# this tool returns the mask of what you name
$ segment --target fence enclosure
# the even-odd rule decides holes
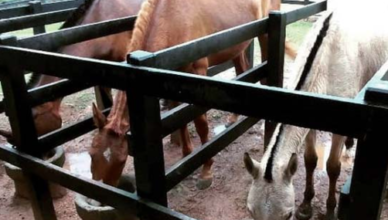
[[[284,48],[286,25],[326,9],[326,1],[320,1],[290,12],[271,12],[269,17],[220,32],[180,45],[153,53],[137,51],[130,54],[126,63],[120,63],[68,56],[51,52],[63,46],[132,29],[136,17],[129,17],[75,27],[22,39],[7,36],[1,39],[0,53],[1,79],[5,97],[6,109],[18,149],[0,148],[0,159],[22,168],[34,193],[31,200],[35,219],[57,219],[47,186],[50,181],[121,210],[133,210],[142,219],[193,219],[167,208],[167,192],[256,123],[260,119],[268,120],[337,133],[359,139],[355,164],[348,203],[341,206],[343,219],[379,219],[388,163],[388,149],[382,146],[384,134],[383,126],[388,122],[388,111],[384,104],[388,86],[381,82],[388,71],[388,62],[362,91],[357,99],[347,99],[276,88],[282,86],[284,58]],[[45,152],[94,129],[92,117],[40,137],[36,135],[31,108],[42,103],[77,92],[96,85],[126,90],[129,94],[128,102],[130,113],[137,116],[131,118],[131,131],[128,135],[135,163],[135,172],[138,190],[136,195],[101,183],[76,176],[63,169],[50,165],[39,158]],[[174,71],[178,67],[265,33],[269,34],[269,61],[252,68],[231,81],[222,81],[209,77],[195,76]],[[234,124],[170,168],[165,171],[162,144],[162,138],[211,108],[232,112],[247,116]],[[30,25],[40,26],[57,16],[64,16],[67,12],[63,11],[56,13],[46,13],[26,18],[0,21],[0,30],[9,30],[12,22],[23,27]],[[24,79],[24,70],[65,78],[51,85],[28,91]],[[186,103],[160,116],[159,98],[170,99]],[[274,88],[252,84],[266,77]],[[217,66],[210,75],[220,70]],[[110,109],[106,108],[103,113],[108,113]]]

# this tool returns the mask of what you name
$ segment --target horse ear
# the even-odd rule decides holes
[[[298,162],[296,153],[293,153],[291,156],[290,160],[285,171],[285,175],[284,176],[286,181],[291,181],[291,180],[293,176],[296,172],[297,170]]]
[[[99,110],[95,104],[94,102],[93,105],[93,120],[96,127],[100,129],[104,127],[106,124],[107,123],[105,115]]]
[[[246,151],[244,155],[244,160],[245,166],[247,170],[252,176],[254,179],[258,177],[260,172],[259,163],[250,157],[250,156]]]

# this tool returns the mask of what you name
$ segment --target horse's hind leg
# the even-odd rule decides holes
[[[200,178],[197,184],[197,188],[202,190],[207,188],[211,186],[212,182],[212,174],[211,167],[213,163],[213,159],[209,159],[209,160],[205,162],[202,170],[200,176]],[[201,140],[201,143],[204,144],[208,142],[209,138],[209,131],[207,118],[205,113],[194,120],[197,132]],[[199,75],[203,75],[204,77],[207,73],[208,64],[208,60],[206,58],[204,59],[199,60],[192,64],[191,68],[187,69],[187,72],[190,72]]]
[[[244,52],[234,59],[233,58],[234,67],[235,65],[236,74],[237,76],[241,74],[246,71],[249,67],[249,61],[246,56],[246,53]],[[234,114],[233,112],[228,118],[227,125],[225,126],[229,126],[236,122],[238,119],[238,114]]]
[[[213,175],[211,169],[213,163],[213,159],[210,159],[204,163],[200,176],[200,178],[197,184],[197,188],[202,190],[207,188],[211,186],[213,178]],[[194,120],[197,132],[201,140],[201,143],[204,144],[208,142],[209,138],[209,132],[208,123],[207,119],[206,114],[204,114]]]
[[[303,202],[298,209],[296,213],[297,219],[304,220],[310,219],[312,216],[312,211],[311,202],[315,194],[314,185],[314,173],[317,163],[318,158],[315,147],[316,141],[316,131],[311,129],[306,138],[306,145],[304,157],[306,170],[306,185]]]
[[[336,219],[335,214],[335,210],[337,203],[335,195],[336,189],[336,183],[341,171],[341,164],[340,159],[343,147],[346,137],[334,134],[332,136],[332,143],[330,155],[327,161],[327,170],[330,182],[329,189],[329,193],[327,201],[327,211],[325,219],[328,220],[334,220]]]

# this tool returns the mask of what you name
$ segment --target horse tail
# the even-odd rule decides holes
[[[155,8],[158,2],[158,0],[146,0],[142,5],[135,23],[135,26],[133,30],[130,49],[129,52],[142,49],[144,45],[147,30],[148,30]]]

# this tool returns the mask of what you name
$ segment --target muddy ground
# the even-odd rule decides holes
[[[260,161],[263,151],[263,133],[262,122],[259,122],[242,136],[227,147],[216,156],[213,168],[214,176],[214,182],[210,188],[202,191],[198,190],[195,185],[198,177],[198,171],[191,175],[168,193],[169,207],[175,210],[197,219],[208,220],[239,220],[251,218],[246,208],[246,199],[251,178],[244,168],[243,159],[244,152],[249,152],[252,157]],[[0,219],[15,220],[32,220],[33,216],[29,201],[14,196],[14,188],[13,183],[5,173],[3,162],[0,161]],[[324,166],[323,160],[327,155],[330,144],[330,135],[319,131],[318,146],[320,157],[319,168],[315,173],[315,183],[316,195],[313,201],[314,213],[313,220],[320,220],[324,218],[326,197],[328,189],[328,178]],[[90,145],[93,132],[64,144],[67,157],[65,168],[79,174],[88,176],[89,159],[87,150]],[[65,125],[79,121],[91,114],[91,103],[94,99],[93,90],[91,89],[66,98],[63,103],[62,114]],[[59,220],[78,220],[73,200],[75,194],[70,192],[63,198],[54,201]],[[302,151],[299,156],[299,165],[297,173],[294,179],[294,184],[296,192],[296,205],[300,204],[303,198],[305,173]],[[165,138],[164,145],[166,168],[170,167],[181,158],[181,149],[177,146],[170,144],[169,139]],[[213,110],[208,113],[212,135],[221,130],[226,121],[228,113]],[[348,175],[351,174],[355,148],[350,153],[350,158],[343,158],[342,172],[337,185],[337,196]],[[199,146],[199,139],[192,124],[190,124],[190,132],[195,146]],[[8,121],[4,115],[0,115],[0,125],[2,129],[8,127]],[[132,159],[128,158],[126,172],[132,172]],[[388,219],[388,209],[384,208],[382,219]],[[233,71],[223,74],[223,78],[229,78],[233,76]],[[288,74],[291,67],[291,62],[288,60],[286,68]],[[5,143],[4,139],[0,139],[0,145]]]

